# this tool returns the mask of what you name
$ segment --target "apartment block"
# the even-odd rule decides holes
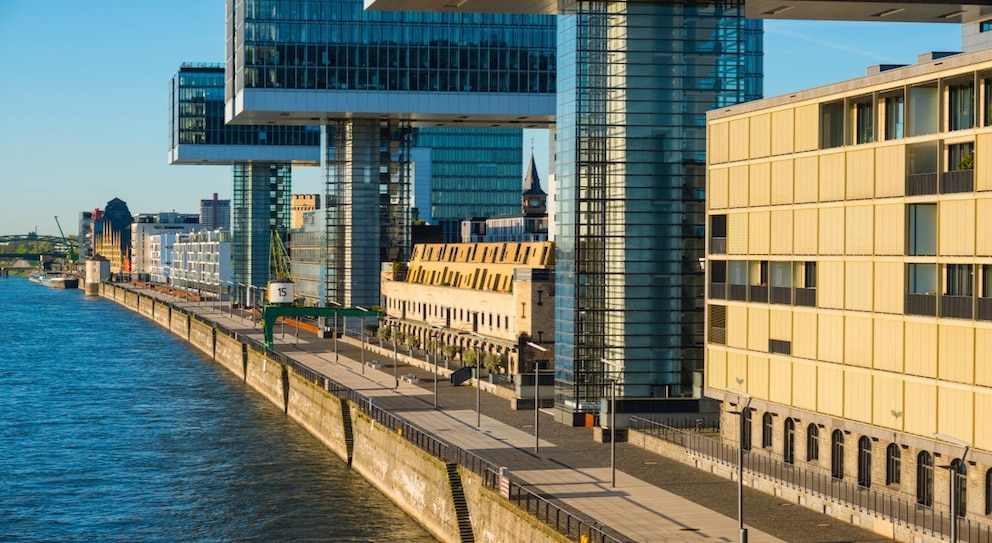
[[[958,473],[957,513],[979,523],[992,514],[992,428],[983,418],[992,408],[992,366],[986,364],[992,341],[992,50],[969,53],[921,55],[916,66],[875,67],[865,77],[713,111],[708,114],[705,395],[722,400],[724,438],[775,461],[828,476],[837,484],[849,484],[859,491],[878,491],[919,507],[947,510],[951,473]],[[751,409],[737,415],[749,396]]]

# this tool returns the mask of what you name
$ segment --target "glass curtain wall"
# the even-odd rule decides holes
[[[430,148],[431,168],[429,213],[421,212],[421,217],[442,227],[445,242],[461,242],[461,221],[468,218],[521,214],[520,196],[523,190],[521,172],[523,131],[518,129],[483,128],[469,129],[432,128],[415,128],[413,148]]]
[[[672,3],[576,2],[575,11],[559,17],[559,83],[557,123],[558,205],[556,272],[556,406],[560,421],[579,423],[577,414],[598,410],[608,391],[606,380],[617,378],[621,412],[666,410],[665,402],[674,398],[698,398],[702,367],[703,275],[698,261],[703,255],[704,221],[705,111],[761,97],[761,23],[744,19],[741,2],[728,2],[711,5]]]
[[[259,162],[234,163],[233,172],[234,184],[232,218],[232,280],[235,285],[240,284],[264,288],[269,280],[269,259],[271,248],[271,230],[277,230],[284,240],[290,226],[291,202],[291,169],[290,164]]]

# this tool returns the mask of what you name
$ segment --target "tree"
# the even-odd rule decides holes
[[[458,347],[454,345],[444,345],[441,349],[444,356],[449,359],[453,359],[458,352]]]
[[[406,341],[408,345],[412,348],[419,348],[420,344],[420,340],[417,336],[411,335],[406,337]]]
[[[473,348],[464,348],[461,353],[463,362],[466,367],[475,367],[478,360],[478,356],[477,351]]]
[[[504,362],[504,358],[502,355],[494,353],[486,353],[483,360],[483,364],[485,368],[489,371],[493,373],[499,373],[499,369],[503,366]]]
[[[377,333],[380,340],[386,340],[390,339],[391,335],[391,328],[387,326],[384,326],[379,328]]]

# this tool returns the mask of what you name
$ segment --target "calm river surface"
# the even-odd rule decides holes
[[[430,535],[307,433],[231,375],[158,326],[108,300],[84,297],[82,291],[56,291],[18,277],[0,279],[0,415],[0,541],[260,541],[434,542]]]

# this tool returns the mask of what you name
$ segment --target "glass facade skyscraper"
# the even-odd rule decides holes
[[[520,206],[522,149],[522,130],[499,128],[458,129],[422,127],[414,129],[412,156],[415,167],[413,205],[419,212],[419,218],[441,227],[445,242],[461,242],[461,221],[473,217],[490,217],[519,213]]]
[[[513,128],[517,133],[514,148],[520,149],[519,128],[544,125],[553,119],[555,83],[555,17],[544,15],[395,13],[363,11],[363,0],[319,0],[304,2],[277,2],[265,0],[229,0],[227,30],[226,119],[236,124],[320,124],[323,128],[321,159],[325,182],[327,263],[325,298],[349,305],[379,304],[378,278],[382,262],[408,259],[414,124],[419,128]],[[448,203],[441,187],[455,181],[444,172],[470,160],[452,155],[431,165],[445,178],[432,188],[442,213],[467,194],[464,178]],[[499,186],[502,178],[476,176],[475,195],[496,193],[480,181]],[[486,137],[470,130],[460,142],[464,151],[475,147],[470,140]],[[516,153],[515,189],[519,191],[519,149]],[[444,138],[440,130],[422,135],[427,140]],[[489,162],[501,164],[510,159],[499,157]]]
[[[699,260],[704,257],[705,111],[761,97],[761,22],[743,19],[743,2],[706,3],[574,2],[573,11],[559,17],[557,137],[556,326],[556,415],[561,422],[578,423],[580,413],[599,411],[610,381],[616,381],[620,412],[656,412],[694,409],[701,392],[703,361],[703,274]]]

